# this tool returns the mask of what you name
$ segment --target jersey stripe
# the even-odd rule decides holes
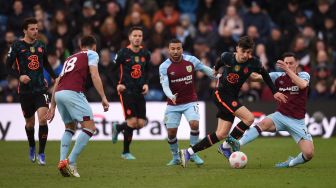
[[[218,93],[218,89],[215,93],[217,98],[220,103],[232,113],[234,113],[234,112],[227,104],[222,101]]]
[[[123,66],[124,65],[120,64],[120,78],[118,83],[121,84],[123,76]]]

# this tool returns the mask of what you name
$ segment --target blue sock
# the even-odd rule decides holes
[[[71,143],[72,139],[73,134],[74,136],[74,131],[69,129],[66,129],[63,135],[61,140],[60,153],[60,160],[65,160],[67,156]]]
[[[168,141],[170,148],[171,151],[174,159],[179,159],[180,157],[179,158],[179,153],[177,152],[179,152],[177,139],[176,137],[172,139],[169,139],[168,137]]]
[[[297,165],[302,164],[308,161],[308,160],[305,159],[302,153],[302,152],[298,154],[294,159],[290,161],[289,166],[292,167]]]
[[[259,127],[257,126],[253,127],[252,127],[248,130],[247,130],[243,136],[239,141],[240,145],[242,146],[254,140],[259,136],[261,132]]]
[[[69,163],[72,165],[76,164],[77,157],[78,157],[81,152],[87,144],[89,140],[93,134],[93,131],[88,129],[84,128],[80,134],[78,136],[74,146],[70,155],[69,156]]]
[[[198,143],[199,139],[199,130],[191,130],[190,133],[190,145],[193,146]]]

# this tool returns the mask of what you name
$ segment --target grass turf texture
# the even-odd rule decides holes
[[[78,160],[78,167],[81,178],[65,178],[60,175],[57,169],[57,165],[59,158],[59,142],[48,142],[46,153],[47,166],[39,166],[35,163],[31,163],[28,159],[28,142],[0,142],[0,151],[1,155],[0,166],[0,187],[92,187],[96,188],[101,187],[191,187],[291,187],[299,188],[308,187],[336,187],[336,148],[336,138],[328,139],[314,138],[315,156],[311,162],[294,168],[286,169],[274,169],[274,163],[286,160],[289,155],[296,156],[298,152],[297,146],[291,138],[260,138],[241,149],[248,155],[248,163],[246,169],[231,169],[227,160],[217,153],[218,144],[209,149],[198,153],[205,161],[204,166],[198,167],[191,162],[186,170],[179,166],[167,167],[166,164],[171,158],[168,144],[164,141],[133,141],[131,148],[137,159],[133,161],[126,161],[120,158],[122,147],[122,141],[114,145],[110,142],[90,142]],[[188,141],[180,141],[180,148],[187,147]]]

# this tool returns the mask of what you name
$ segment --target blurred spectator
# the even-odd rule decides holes
[[[164,99],[164,95],[161,84],[160,83],[160,79],[159,68],[160,64],[164,61],[163,56],[161,53],[160,49],[156,49],[152,52],[151,57],[151,63],[149,67],[149,73],[148,77],[149,81],[149,90],[146,96],[145,97],[146,100],[151,101],[161,101]]]
[[[316,100],[325,100],[329,98],[329,94],[327,82],[324,80],[319,80],[321,81],[316,81],[318,82],[314,85],[313,86],[312,90],[310,94],[310,99],[315,101]]]
[[[124,25],[124,36],[128,36],[128,33],[129,29],[135,26],[143,28],[143,37],[145,41],[148,37],[148,29],[145,25],[142,19],[141,20],[141,16],[140,12],[136,11],[130,13],[130,22],[126,25]],[[124,23],[126,24],[126,22]]]
[[[265,47],[267,50],[268,67],[270,72],[275,71],[275,66],[276,62],[288,48],[288,46],[283,38],[282,34],[279,28],[275,27],[274,26],[271,30],[271,34],[269,38],[266,41]]]
[[[248,82],[244,82],[244,83],[241,88],[239,92],[238,97],[239,102],[243,103],[248,102],[252,102],[259,101],[260,97],[259,98],[259,93],[255,90],[251,89],[249,84]]]
[[[289,43],[290,42],[293,40],[294,40],[295,36],[303,31],[304,26],[307,24],[307,18],[305,14],[301,11],[298,11],[295,16],[295,24],[293,25],[288,26],[288,28],[289,29],[285,30],[286,39],[287,37]]]
[[[18,79],[10,77],[8,79],[8,85],[2,88],[2,91],[0,91],[1,97],[0,101],[2,102],[9,103],[15,103],[19,102],[19,97],[17,93],[18,83],[19,85]]]
[[[195,43],[202,41],[203,42],[207,45],[209,46],[207,47],[213,48],[216,43],[217,39],[217,36],[215,32],[212,32],[215,30],[211,30],[214,28],[212,28],[210,23],[204,20],[202,20],[198,22],[197,33],[195,39]]]
[[[123,36],[117,25],[117,24],[114,19],[115,18],[108,16],[110,17],[106,17],[100,29],[101,39],[101,44],[102,48],[106,48],[109,49],[110,52],[115,54],[120,48],[123,38]]]
[[[219,35],[222,36],[224,31],[225,31],[224,28],[229,29],[232,34],[233,39],[237,42],[238,41],[240,36],[243,34],[244,28],[243,22],[241,18],[237,13],[236,7],[232,5],[231,5],[227,7],[226,12],[226,13],[222,18],[219,25],[218,30]]]
[[[166,1],[162,9],[158,10],[154,15],[153,20],[154,23],[158,21],[162,21],[165,26],[171,31],[171,34],[175,34],[175,26],[178,24],[180,13],[175,9],[174,4],[172,1]]]
[[[158,9],[158,5],[156,0],[127,0],[127,4],[126,7],[131,7],[129,6],[135,3],[138,3],[140,5],[144,12],[146,12],[151,18]]]
[[[15,33],[15,35],[19,37],[23,36],[22,28],[22,24],[24,19],[31,15],[32,14],[23,11],[24,7],[23,6],[22,0],[15,0],[13,1],[12,10],[9,15],[8,18],[7,24],[8,24],[7,28]]]
[[[150,36],[146,42],[146,45],[149,50],[152,51],[157,48],[163,48],[165,47],[167,42],[171,39],[171,35],[169,31],[166,29],[164,24],[162,21],[158,21],[154,23],[154,27],[150,30],[149,35]]]
[[[217,26],[221,17],[220,13],[220,6],[219,4],[221,0],[200,0],[199,2],[197,14],[197,22],[204,20],[208,22],[214,26]]]
[[[58,77],[61,72],[63,67],[63,65],[57,55],[55,51],[49,51],[48,54],[48,61],[52,68],[54,72]],[[48,86],[52,84],[54,82],[51,79],[51,78],[47,71],[44,69],[43,71],[44,77],[48,84]]]
[[[263,12],[260,6],[260,2],[258,1],[252,1],[248,12],[246,14],[245,13],[243,18],[244,20],[244,26],[247,30],[251,25],[254,25],[257,29],[260,36],[259,36],[262,40],[267,38],[269,36],[270,32],[271,25],[271,21],[268,15]]]
[[[275,18],[275,23],[276,21],[279,26],[279,27],[283,29],[285,33],[289,33],[290,28],[296,27],[295,26],[295,18],[299,10],[299,4],[298,0],[289,0],[287,4],[287,5],[286,9],[282,10],[278,17]],[[278,12],[279,8],[278,10],[275,10],[275,12]],[[278,1],[282,3],[284,2],[282,1]]]
[[[312,23],[314,24],[314,28],[315,28],[317,32],[324,30],[324,22],[327,17],[331,17],[334,19],[335,19],[334,14],[335,12],[330,9],[330,4],[329,0],[318,0],[317,3],[317,11],[314,12],[312,19]]]
[[[100,51],[101,42],[100,41],[100,37],[95,33],[94,32],[91,24],[89,23],[84,23],[82,27],[81,28],[81,32],[76,35],[72,41],[73,51],[77,52],[78,51],[79,51],[80,42],[80,38],[83,38],[81,37],[86,36],[91,35],[95,37],[97,41],[97,51]]]
[[[86,24],[91,24],[92,28],[93,31],[97,32],[99,31],[100,23],[100,17],[96,11],[94,1],[90,0],[85,0],[87,1],[84,1],[81,13],[77,18],[77,27],[81,28],[82,27]]]
[[[176,38],[180,40],[181,41],[183,46],[183,50],[184,52],[188,52],[191,53],[192,51],[193,45],[193,41],[188,30],[185,30],[183,26],[179,24],[179,25],[176,26]]]
[[[180,23],[184,29],[188,31],[190,34],[191,38],[194,38],[196,35],[196,29],[195,27],[191,22],[189,15],[184,14],[180,16]]]
[[[151,20],[150,16],[146,13],[145,13],[140,4],[141,3],[135,2],[131,5],[131,7],[128,12],[128,13],[125,18],[124,23],[124,25],[127,29],[130,25],[134,24],[134,12],[138,12],[139,13],[135,15],[142,21],[138,21],[136,22],[141,22],[141,24],[147,28],[145,29],[150,29],[151,25]]]
[[[221,29],[222,29],[219,34],[219,38],[217,40],[215,45],[216,55],[219,56],[224,52],[234,52],[235,50],[236,44],[235,40],[234,40],[230,29],[226,27],[222,27]]]
[[[195,23],[196,21],[196,12],[198,8],[199,4],[199,0],[178,0],[178,7],[181,13],[181,14],[188,15],[192,23]]]
[[[297,56],[299,64],[303,66],[304,67],[304,71],[309,72],[310,72],[310,64],[311,58],[309,53],[307,44],[305,43],[305,39],[301,36],[295,37],[293,45],[292,50]]]
[[[119,2],[114,1],[111,1],[107,2],[105,14],[101,17],[105,18],[109,16],[113,17],[117,24],[120,29],[123,29],[124,19],[124,17],[122,9],[118,3]]]
[[[336,100],[336,78],[334,78],[332,84],[330,88],[330,99]]]
[[[195,86],[197,93],[198,99],[201,100],[208,101],[212,100],[211,92],[210,91],[211,79],[202,72],[201,71],[197,71],[195,77]],[[211,59],[205,56],[200,58],[200,61],[207,66],[209,67],[213,66],[211,64]]]
[[[64,45],[64,40],[62,38],[58,38],[57,40],[56,38],[55,47],[56,54],[58,58],[59,60],[60,58],[61,63],[65,63],[64,62],[70,55],[69,49],[67,49],[65,43]]]
[[[336,50],[336,33],[335,18],[330,17],[326,17],[324,23],[324,29],[321,34],[322,34],[322,38],[326,41],[327,41],[328,46],[330,46],[335,52]]]

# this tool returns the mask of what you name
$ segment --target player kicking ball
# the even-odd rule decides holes
[[[285,53],[282,60],[277,60],[277,66],[285,71],[283,72],[273,72],[269,74],[278,90],[280,92],[287,96],[289,102],[285,103],[279,103],[279,104],[275,113],[269,115],[254,127],[249,129],[238,142],[233,141],[235,145],[243,146],[254,140],[264,131],[269,132],[288,131],[289,133],[298,145],[301,151],[296,157],[288,157],[288,160],[276,164],[275,167],[280,168],[294,167],[294,166],[308,162],[313,158],[314,152],[314,146],[312,137],[308,132],[304,119],[306,111],[306,104],[308,93],[308,88],[310,77],[307,72],[297,72],[298,62],[294,53]],[[261,81],[261,75],[252,75],[252,79],[255,81]]]

